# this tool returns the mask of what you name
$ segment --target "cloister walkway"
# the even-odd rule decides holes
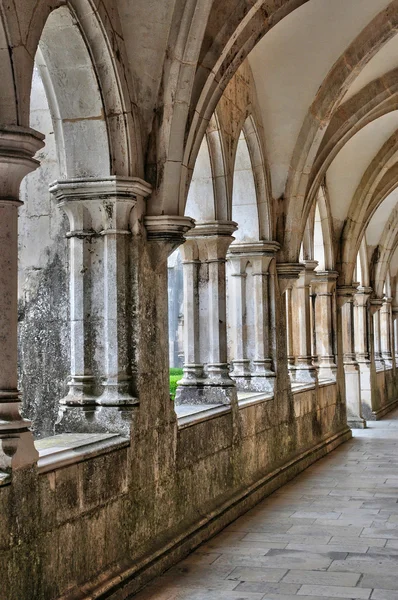
[[[369,423],[369,429],[354,432],[354,438],[314,465],[236,521],[221,533],[135,596],[135,600],[291,600],[295,598],[303,600],[351,599],[398,600],[398,409],[382,421]]]

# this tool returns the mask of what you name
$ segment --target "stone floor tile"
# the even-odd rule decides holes
[[[236,554],[224,554],[215,562],[215,566],[224,566],[228,565],[241,566],[248,566],[272,568],[301,569],[310,570],[326,570],[331,564],[334,559],[332,551],[330,556],[311,553],[306,553],[298,551],[276,550],[271,550],[264,556],[260,556],[256,557]]]
[[[306,595],[309,596],[322,596],[338,598],[345,598],[353,600],[362,599],[369,600],[372,590],[372,589],[335,586],[309,585],[303,585],[298,592],[298,596]]]
[[[359,587],[390,590],[395,591],[398,599],[398,576],[390,575],[371,574],[365,573],[363,577],[358,584],[358,588]]]
[[[286,547],[287,550],[298,550],[308,552],[312,551],[316,553],[324,554],[330,552],[337,552],[344,553],[355,552],[366,553],[370,547],[366,544],[362,545],[353,543],[346,543],[342,540],[339,545],[334,545],[330,543],[323,545],[300,544],[292,542],[288,544]]]
[[[279,582],[287,572],[287,569],[251,567],[237,567],[225,578],[240,582],[244,581],[257,582]]]
[[[313,571],[306,571],[290,570],[283,578],[283,583],[294,583],[314,585],[334,586],[355,587],[360,579],[362,574],[358,573],[354,573],[338,572],[340,573]]]
[[[298,584],[280,583],[254,582],[249,582],[242,582],[233,590],[237,591],[252,592],[260,592],[264,594],[279,594],[292,595],[296,594],[300,587]]]
[[[397,591],[393,591],[380,589],[376,589],[372,591],[371,600],[397,600],[398,596],[398,592]]]
[[[382,538],[381,539],[375,538],[350,538],[346,536],[344,537],[334,536],[330,539],[329,544],[343,547],[345,543],[353,544],[358,543],[359,547],[363,548],[364,546],[383,547],[386,545],[386,539]]]

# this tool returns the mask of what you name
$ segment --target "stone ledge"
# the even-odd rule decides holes
[[[194,425],[223,415],[231,412],[231,406],[219,404],[207,405],[197,405],[177,405],[175,409],[177,416],[179,429],[190,427]],[[255,405],[270,401],[274,398],[273,394],[268,394],[263,392],[257,393],[242,393],[238,392],[238,409],[240,410]]]
[[[105,598],[121,600],[126,599],[140,590],[151,580],[165,571],[184,558],[202,543],[212,537],[277,489],[315,462],[352,437],[352,433],[349,428],[345,428],[311,448],[301,453],[281,467],[268,474],[250,487],[234,495],[225,503],[201,519],[185,533],[164,546],[160,550],[145,557],[127,569],[115,569],[102,573],[97,580],[73,590],[62,596],[62,600],[91,600]]]
[[[35,442],[36,447],[39,453],[38,468],[39,474],[62,468],[69,465],[84,461],[121,448],[129,446],[130,443],[128,439],[116,434],[60,434],[48,438],[44,438]]]
[[[183,429],[218,417],[231,412],[231,405],[226,405],[219,404],[215,405],[181,405],[175,407],[178,421],[178,428]],[[180,416],[178,409],[182,409],[183,407],[184,411],[180,411]]]

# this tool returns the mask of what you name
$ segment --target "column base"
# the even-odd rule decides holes
[[[132,407],[138,405],[138,400],[129,394],[130,382],[116,383],[108,383],[110,382],[104,384],[104,390],[100,397],[96,398],[96,404],[100,406],[117,407],[122,407],[127,406]]]
[[[259,392],[272,393],[274,392],[275,374],[273,373],[270,375],[259,375],[251,374],[247,376],[236,376],[231,372],[231,376],[235,382],[238,390],[245,391]]]
[[[129,438],[138,405],[102,406],[91,404],[92,405],[81,406],[61,405],[59,410],[58,417],[55,427],[56,433],[116,433]]]
[[[230,377],[236,380],[237,377],[244,378],[250,377],[251,374],[250,369],[250,360],[246,359],[240,360],[233,360],[232,363],[233,369],[231,373],[230,372]]]
[[[28,429],[30,422],[22,420],[21,421],[6,425],[12,430],[8,431],[0,427],[0,471],[11,473],[16,470],[34,465],[38,461],[39,455],[34,444],[34,440],[32,432]]]
[[[294,381],[297,383],[306,383],[313,384],[317,383],[318,379],[318,375],[316,370],[313,365],[297,365],[295,369],[295,374]]]
[[[329,356],[319,357],[318,364],[318,380],[336,380],[337,376],[337,366],[333,358]]]
[[[347,421],[348,425],[351,429],[363,429],[367,428],[367,426],[366,422],[363,418],[359,417],[348,417]]]
[[[194,385],[187,385],[181,382],[178,385],[175,400],[176,405],[189,404],[187,405],[206,404],[220,404],[229,405],[237,403],[237,390],[235,384],[231,381],[232,385],[222,385],[209,382],[206,379],[204,383],[197,383]]]

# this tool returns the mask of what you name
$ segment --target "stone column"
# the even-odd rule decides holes
[[[299,277],[304,268],[304,265],[300,263],[277,263],[276,267],[278,278],[278,284],[281,296],[285,293],[286,323],[287,359],[289,374],[292,383],[295,381],[295,364],[294,347],[293,324],[292,299],[292,289],[296,281]]]
[[[19,190],[22,179],[39,166],[39,162],[32,158],[43,145],[43,136],[32,130],[14,126],[5,127],[0,128],[0,355],[1,359],[0,378],[0,471],[10,472],[33,465],[37,460],[38,456],[30,429],[30,422],[21,417],[20,410],[21,397],[17,387],[18,374],[17,351],[18,296],[17,292],[18,270],[18,208],[22,203],[19,198]]]
[[[246,281],[247,277],[246,268],[248,258],[233,255],[229,255],[228,259],[231,267],[230,280],[230,297],[229,310],[232,345],[232,359],[231,363],[232,369],[231,376],[237,384],[238,389],[250,389],[250,373],[251,375],[250,360],[247,354],[248,345],[246,291]]]
[[[394,305],[392,307],[393,329],[393,345],[394,351],[395,365],[398,366],[398,307]]]
[[[318,358],[318,378],[321,380],[336,380],[337,366],[335,361],[334,344],[333,303],[338,273],[333,271],[321,271],[314,274],[316,275],[311,281],[311,287],[315,297],[315,308],[314,312],[316,353]]]
[[[232,244],[229,249],[228,258],[233,266],[230,309],[230,316],[233,339],[233,361],[234,369],[230,376],[236,381],[238,389],[269,392],[273,392],[275,374],[272,370],[272,363],[270,347],[270,317],[269,266],[279,247],[278,242],[265,242]],[[249,262],[252,266],[252,285],[253,297],[251,302],[246,307],[246,267]],[[247,332],[248,310],[253,310],[252,320],[255,325],[250,336]],[[248,357],[247,348],[251,348],[251,361]]]
[[[180,249],[183,261],[183,298],[184,330],[183,334],[184,340],[184,367],[183,365],[184,380],[191,383],[194,386],[199,385],[203,380],[204,375],[203,370],[204,367],[200,357],[200,328],[199,305],[199,272],[200,264],[198,247],[195,239],[187,239]]]
[[[354,297],[354,327],[355,349],[356,359],[359,365],[362,412],[363,416],[370,419],[372,414],[372,396],[371,373],[370,346],[368,320],[369,299],[373,289],[366,287],[358,287]]]
[[[353,300],[356,290],[356,286],[341,286],[337,291],[338,306],[341,316],[340,321],[342,340],[343,363],[345,382],[345,390],[347,410],[347,418],[349,426],[353,428],[366,428],[366,422],[362,416],[360,380],[360,373],[359,366],[356,360],[354,342],[354,311]]]
[[[376,371],[384,370],[384,362],[382,357],[381,346],[381,338],[380,315],[380,311],[383,303],[382,299],[374,298],[370,302],[371,307],[371,311],[373,318],[373,329],[374,351],[374,355],[375,367]]]
[[[229,404],[237,401],[235,381],[229,376],[229,366],[227,362],[226,301],[226,286],[225,267],[227,250],[233,240],[232,233],[237,229],[237,224],[229,221],[196,222],[195,230],[187,234],[187,239],[196,242],[196,255],[200,261],[198,282],[200,359],[198,364],[204,366],[204,376],[201,381],[197,379],[193,382],[190,370],[190,356],[186,357],[187,369],[184,365],[184,376],[178,385],[176,397],[176,404]],[[193,318],[194,308],[190,314],[185,316],[184,328],[186,332],[194,325],[190,323],[187,317]],[[200,366],[196,371],[195,378],[200,374]],[[190,296],[194,295],[196,291],[191,291]]]
[[[295,360],[293,340],[293,331],[292,296],[292,288],[290,285],[285,292],[286,325],[287,345],[287,357],[289,373],[292,381],[294,380],[295,368]]]
[[[58,181],[49,188],[69,218],[70,268],[71,370],[68,395],[60,401],[60,411],[57,427],[57,431],[88,432],[116,432],[129,435],[133,409],[138,405],[138,400],[134,397],[131,367],[130,329],[133,325],[132,303],[130,293],[130,253],[131,237],[130,214],[137,201],[150,193],[150,187],[144,182],[136,178],[109,177],[105,179],[87,179]]]
[[[311,281],[314,276],[314,271],[317,265],[317,261],[304,261],[305,268],[300,274],[299,278],[296,285],[297,307],[298,338],[297,341],[298,355],[296,358],[295,381],[305,383],[312,383],[317,381],[317,372],[312,362],[312,338],[311,315],[311,304],[310,289]]]
[[[392,297],[384,297],[382,306],[380,310],[380,343],[381,355],[386,369],[392,369],[392,358],[391,335],[391,311]]]

